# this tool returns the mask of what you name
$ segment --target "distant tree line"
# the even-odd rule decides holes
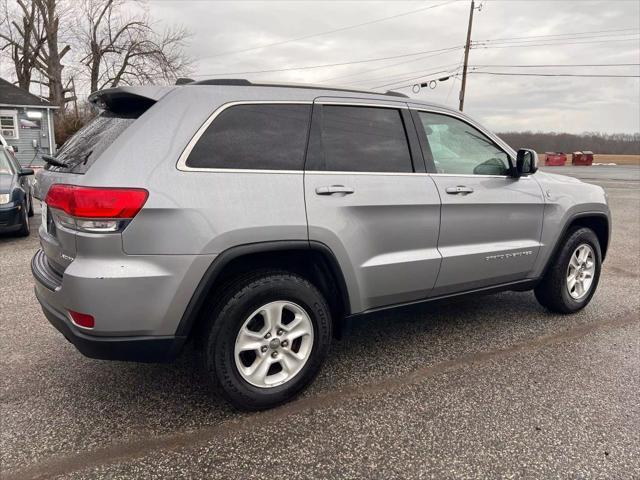
[[[629,134],[625,133],[615,133],[611,134],[592,132],[577,134],[546,132],[536,132],[527,131],[523,132],[507,132],[497,134],[513,148],[531,148],[540,153],[548,152],[561,152],[568,153],[587,150],[599,154],[618,154],[623,155],[640,154],[640,133]]]

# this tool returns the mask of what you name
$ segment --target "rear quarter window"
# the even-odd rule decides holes
[[[311,109],[311,105],[285,104],[249,104],[232,106],[221,112],[208,127],[199,139],[186,160],[186,166],[193,168],[256,169],[279,170],[302,170],[303,166]]]

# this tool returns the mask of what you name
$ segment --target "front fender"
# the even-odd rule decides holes
[[[543,225],[541,236],[541,250],[531,275],[535,278],[543,275],[547,265],[552,258],[570,226],[577,220],[592,217],[596,217],[606,220],[609,232],[611,228],[611,216],[606,193],[602,187],[581,182],[574,179],[567,179],[558,175],[544,175],[538,180],[543,191],[545,202]]]

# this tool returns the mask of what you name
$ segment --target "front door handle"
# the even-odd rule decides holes
[[[451,194],[460,194],[464,195],[469,194],[474,192],[473,188],[461,185],[458,185],[460,186],[446,188],[446,193]]]
[[[332,185],[330,186],[325,186],[317,187],[315,191],[317,195],[329,195],[340,194],[345,195],[354,193],[354,189],[350,187],[346,187],[342,185]]]

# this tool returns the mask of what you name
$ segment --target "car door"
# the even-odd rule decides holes
[[[305,195],[310,241],[319,242],[329,247],[339,262],[349,289],[351,308],[353,313],[378,307],[425,298],[434,286],[440,264],[440,256],[437,249],[440,202],[435,186],[426,174],[414,125],[405,103],[395,102],[370,104],[366,101],[320,98],[315,100],[305,168]]]
[[[540,248],[544,203],[542,192],[537,182],[526,176],[515,178],[510,175],[512,161],[506,149],[499,145],[499,140],[465,117],[437,111],[414,111],[413,115],[421,141],[427,167],[439,193],[442,203],[438,248],[443,261],[432,295],[440,295],[497,285],[526,279],[532,270]]]

